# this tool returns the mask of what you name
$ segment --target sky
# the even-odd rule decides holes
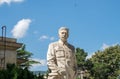
[[[47,69],[46,60],[46,56],[48,48],[48,46],[50,43],[58,40],[58,30],[61,26],[65,26],[69,28],[70,32],[68,40],[69,43],[75,46],[76,49],[78,47],[84,49],[88,54],[88,58],[92,56],[95,52],[99,50],[103,50],[108,47],[113,45],[120,44],[120,0],[33,0],[0,0],[0,27],[4,26],[5,25],[7,27],[6,32],[7,30],[6,36],[10,38],[16,38],[18,43],[22,43],[26,45],[26,50],[33,53],[33,55],[31,59],[41,62],[41,64],[33,64],[31,68],[29,69],[32,71],[36,71],[40,70],[41,71],[46,71]],[[1,33],[0,37],[2,34],[2,28]]]

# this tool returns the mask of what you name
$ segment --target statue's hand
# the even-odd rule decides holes
[[[66,73],[65,69],[61,68],[58,70],[58,73],[61,75],[65,75]]]

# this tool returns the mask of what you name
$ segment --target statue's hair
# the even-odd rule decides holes
[[[69,32],[69,28],[65,27],[60,27],[58,31],[59,32],[62,30],[67,30],[67,32]]]

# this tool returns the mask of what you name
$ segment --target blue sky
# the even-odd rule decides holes
[[[27,50],[33,53],[32,59],[36,60],[41,62],[43,64],[34,64],[31,68],[31,70],[47,70],[46,61],[46,55],[49,43],[53,42],[58,40],[58,36],[57,33],[58,29],[62,26],[67,26],[70,30],[70,36],[68,40],[68,41],[76,47],[79,47],[83,49],[87,52],[88,52],[89,58],[95,51],[100,50],[102,50],[107,47],[117,44],[120,44],[120,0],[33,0],[0,0],[0,26],[6,25],[7,27],[7,37],[14,38],[16,38],[18,42],[26,44],[26,50]]]

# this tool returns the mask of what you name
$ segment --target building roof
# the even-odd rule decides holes
[[[11,50],[15,50],[21,47],[22,45],[22,43],[17,43],[16,39],[14,38],[2,37],[0,37],[0,49],[5,49],[3,48]]]

